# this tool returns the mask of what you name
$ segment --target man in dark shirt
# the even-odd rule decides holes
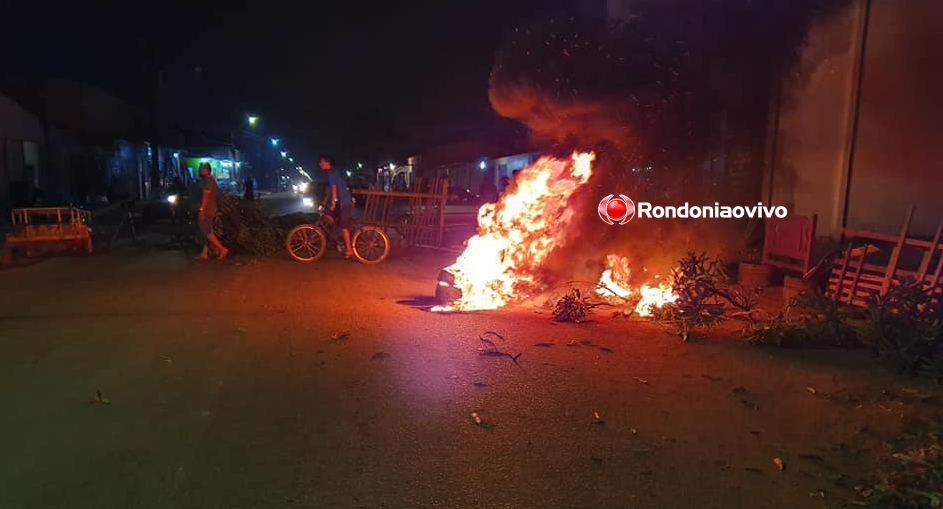
[[[327,210],[332,213],[339,209],[339,212],[335,214],[345,242],[345,258],[351,258],[353,254],[350,238],[350,231],[352,207],[352,197],[345,180],[333,166],[332,158],[328,156],[322,156],[320,160],[320,168],[328,174],[329,196],[327,206]]]

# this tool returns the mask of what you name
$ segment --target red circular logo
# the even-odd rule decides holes
[[[630,221],[634,217],[635,211],[635,206],[633,201],[625,195],[608,195],[600,201],[598,208],[598,212],[601,219],[608,224],[624,224]]]

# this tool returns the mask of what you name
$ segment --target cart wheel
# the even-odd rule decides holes
[[[286,241],[286,248],[289,254],[294,260],[305,263],[316,261],[323,255],[326,250],[327,243],[325,234],[319,227],[309,224],[303,224],[294,228],[288,233]]]
[[[356,231],[351,240],[355,257],[362,263],[367,264],[378,264],[385,260],[389,254],[391,242],[388,236],[382,229],[372,226],[364,226]]]

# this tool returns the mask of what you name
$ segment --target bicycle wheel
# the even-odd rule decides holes
[[[294,260],[305,263],[316,261],[323,255],[326,250],[327,241],[324,233],[319,227],[309,224],[303,224],[294,228],[288,233],[286,241],[286,248],[289,254]]]
[[[372,226],[364,226],[356,231],[351,240],[353,250],[355,256],[361,263],[368,264],[378,264],[385,260],[389,253],[391,243],[389,237],[382,229]]]

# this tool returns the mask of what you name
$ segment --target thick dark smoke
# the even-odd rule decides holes
[[[560,262],[572,268],[573,259],[601,260],[610,251],[637,257],[637,263],[662,272],[687,249],[730,255],[740,247],[744,223],[734,220],[637,220],[619,228],[605,225],[595,216],[595,203],[607,194],[622,193],[643,201],[665,204],[711,203],[723,197],[722,190],[715,189],[704,168],[714,146],[726,145],[729,153],[732,140],[716,140],[718,120],[724,112],[727,137],[739,140],[742,150],[752,151],[757,176],[761,170],[767,111],[774,76],[780,72],[780,63],[790,64],[805,40],[807,28],[815,17],[827,15],[849,0],[637,0],[628,19],[607,22],[572,18],[551,20],[513,31],[496,55],[488,96],[497,113],[526,123],[535,141],[553,144],[559,156],[576,149],[597,151],[597,176],[590,184],[581,205],[586,212],[582,228],[584,242]]]

